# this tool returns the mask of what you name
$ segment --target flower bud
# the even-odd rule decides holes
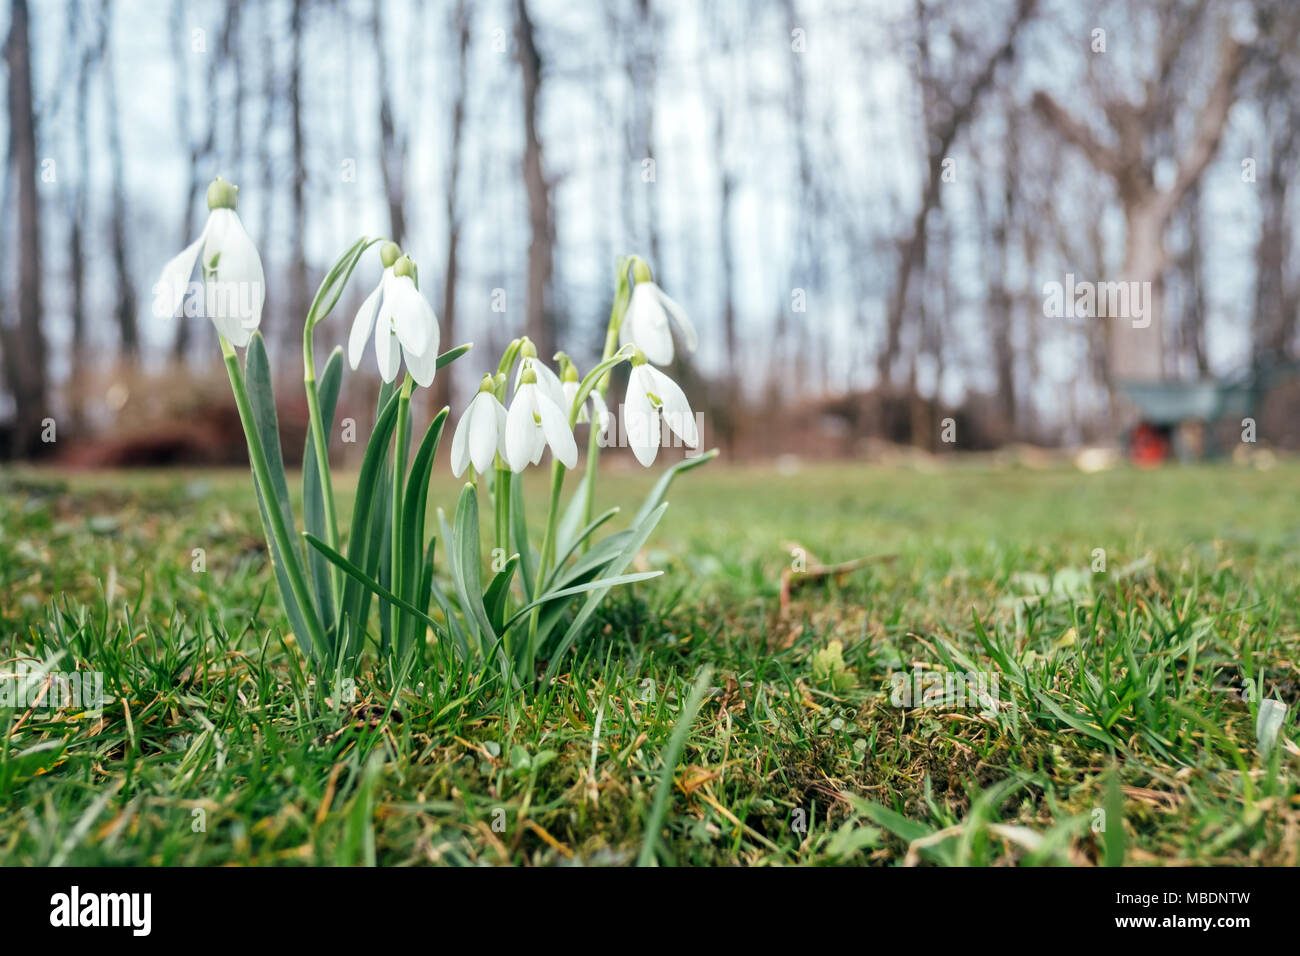
[[[395,276],[402,277],[400,276],[414,277],[415,271],[415,264],[409,255],[403,255],[401,258],[397,259],[393,267]]]
[[[653,281],[652,273],[648,263],[639,257],[634,257],[632,269],[634,282],[638,284]]]
[[[533,384],[537,384],[537,376],[534,370],[530,367],[524,369],[520,376],[519,383],[520,385]]]
[[[494,393],[495,389],[495,380],[493,375],[489,374],[485,374],[478,390],[480,392]]]
[[[237,199],[238,187],[224,181],[220,176],[210,183],[206,193],[207,205],[210,210],[223,209],[235,210],[237,206]]]
[[[399,245],[391,240],[387,240],[381,245],[380,252],[380,256],[382,264],[385,269],[392,267],[403,254]]]
[[[536,347],[529,337],[526,336],[521,339],[519,354],[521,358],[536,358],[538,353]]]

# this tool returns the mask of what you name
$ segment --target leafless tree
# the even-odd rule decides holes
[[[543,148],[538,129],[538,106],[544,66],[536,42],[534,25],[529,13],[527,0],[516,0],[516,37],[522,73],[524,140],[523,171],[524,184],[528,197],[530,236],[528,248],[526,330],[543,357],[549,358],[556,348],[555,319],[548,306],[552,281],[555,231],[550,188],[543,166]]]
[[[16,323],[1,322],[6,372],[16,408],[12,442],[14,453],[20,456],[37,455],[50,449],[41,441],[42,421],[47,413],[46,346],[43,327],[39,197],[37,183],[37,154],[28,5],[25,0],[12,0],[10,29],[5,48],[8,79],[9,150],[7,172],[12,170],[17,186],[17,257],[18,269]]]

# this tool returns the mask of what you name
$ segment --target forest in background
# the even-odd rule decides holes
[[[1017,441],[1061,446],[1114,438],[1125,417],[1122,381],[1229,377],[1295,359],[1300,293],[1296,140],[1300,122],[1300,6],[1285,0],[1152,0],[1146,3],[1051,0],[746,0],[704,5],[677,0],[422,2],[415,0],[10,0],[4,13],[5,157],[0,224],[0,446],[8,456],[108,463],[221,459],[241,444],[207,322],[154,318],[151,289],[162,265],[203,228],[205,184],[217,174],[241,185],[240,215],[261,250],[268,284],[264,329],[285,384],[299,380],[301,319],[321,277],[359,234],[391,236],[415,257],[447,345],[474,340],[476,353],[440,375],[424,410],[462,403],[508,339],[527,331],[545,356],[561,346],[584,368],[599,355],[618,254],[641,253],[700,328],[700,350],[677,361],[719,444],[739,454],[852,454],[874,437],[935,449],[940,419],[956,416],[967,448]],[[1153,320],[1146,330],[1097,315],[1046,316],[1044,286],[1067,279],[1151,283]],[[370,262],[318,336],[338,344],[379,267]],[[350,376],[344,405],[363,410],[376,376]],[[1296,440],[1290,412],[1260,426],[1279,445]]]

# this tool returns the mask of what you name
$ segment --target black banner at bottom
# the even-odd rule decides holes
[[[1260,928],[1277,932],[1292,922],[1291,911],[1277,908],[1295,895],[1295,871],[1282,869],[902,869],[609,872],[566,868],[543,875],[525,870],[455,870],[286,868],[282,869],[0,869],[6,943],[24,939],[184,947],[226,942],[376,945],[394,928],[418,932],[451,920],[488,931],[495,942],[512,932],[523,934],[633,930],[639,935],[673,933],[678,917],[714,919],[730,939],[770,934],[774,921],[792,920],[825,936],[861,938],[868,918],[923,931],[920,940],[947,929],[964,933],[993,924],[1051,931],[1081,941],[1113,936],[1199,935],[1223,945]]]

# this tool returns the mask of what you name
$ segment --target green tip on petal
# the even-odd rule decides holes
[[[237,206],[237,199],[238,187],[225,181],[220,176],[211,182],[206,192],[207,205],[210,210],[225,209],[235,210]]]
[[[397,259],[393,267],[395,276],[401,277],[402,276],[413,277],[415,273],[415,264],[409,255],[404,255]]]
[[[647,263],[639,257],[635,257],[632,268],[634,282],[638,284],[653,281],[652,271]]]
[[[402,255],[402,251],[399,245],[391,240],[387,240],[381,245],[380,252],[381,261],[385,269],[393,267],[396,262]]]
[[[532,368],[525,368],[521,374],[520,379],[520,385],[531,384],[537,384],[537,376],[535,372]]]

